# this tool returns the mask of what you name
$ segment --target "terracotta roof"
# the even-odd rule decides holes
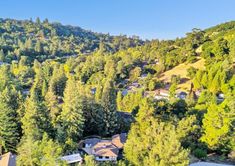
[[[13,154],[9,152],[1,156],[0,157],[0,166],[16,166],[16,155],[13,155]]]
[[[127,134],[126,133],[122,133],[120,134],[114,135],[112,138],[112,144],[113,144],[120,149],[122,149],[124,145],[124,143],[125,143],[127,138]]]
[[[94,154],[96,156],[101,156],[116,157],[118,156],[119,150],[116,146],[113,145],[111,140],[102,140],[102,141],[97,143],[93,148]]]

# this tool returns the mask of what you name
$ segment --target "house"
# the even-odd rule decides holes
[[[169,91],[170,90],[164,89],[157,89],[155,92],[154,98],[157,100],[165,99],[168,100],[170,96]]]
[[[117,134],[113,136],[112,137],[112,144],[119,148],[119,149],[123,149],[124,143],[126,142],[127,138],[127,133],[120,133],[122,134]]]
[[[83,160],[83,159],[80,154],[81,153],[76,153],[78,154],[74,154],[61,157],[60,159],[64,161],[68,164],[76,164],[74,163],[78,164],[81,164]]]
[[[114,145],[112,143],[110,140],[102,140],[96,144],[92,149],[92,152],[95,157],[95,160],[98,161],[116,161],[119,153],[119,149]]]
[[[177,94],[177,98],[184,100],[186,99],[187,95],[187,93],[182,91]]]
[[[0,157],[0,166],[16,166],[16,155],[14,155],[10,152],[9,152],[1,156]]]
[[[91,148],[92,147],[99,142],[100,142],[100,139],[98,138],[87,138],[89,139],[85,139],[84,142],[84,147],[87,148]]]
[[[96,161],[116,161],[119,155],[121,150],[122,150],[127,138],[127,134],[125,133],[120,133],[122,134],[117,134],[113,136],[112,135],[112,139],[108,139],[90,138],[83,141],[83,148],[82,148],[87,154],[92,155],[94,156]]]

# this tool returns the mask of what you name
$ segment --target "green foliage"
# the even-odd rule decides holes
[[[164,166],[171,165],[188,165],[189,162],[188,157],[188,151],[183,149],[178,139],[177,138],[175,129],[172,125],[161,122],[158,122],[150,116],[149,118],[143,121],[133,124],[128,136],[128,139],[124,147],[124,151],[126,159],[133,165],[160,165]]]
[[[197,149],[194,150],[193,153],[194,156],[200,159],[203,159],[207,157],[207,151],[206,150],[197,148]]]
[[[194,67],[191,67],[187,69],[187,76],[191,79],[195,76],[197,71]]]
[[[32,61],[35,59],[45,60],[48,58],[55,58],[55,56],[65,57],[69,55],[88,54],[94,52],[98,49],[101,49],[100,53],[105,52],[116,52],[119,50],[137,46],[144,44],[144,41],[134,37],[130,38],[126,36],[112,36],[104,34],[96,33],[84,30],[79,27],[65,26],[58,23],[50,23],[45,19],[42,23],[38,17],[35,22],[28,20],[21,21],[9,19],[1,19],[0,24],[1,30],[0,37],[0,41],[1,45],[0,50],[3,48],[4,53],[10,52],[4,56],[0,56],[5,60],[10,62],[16,58],[11,54],[17,52],[17,56],[21,56],[23,55],[29,57],[30,61]]]
[[[106,135],[111,135],[115,133],[119,127],[118,120],[117,112],[116,97],[116,92],[114,88],[113,82],[109,80],[107,80],[104,86],[103,92],[102,95],[101,105],[103,106],[103,121],[104,125],[103,134]]]
[[[96,162],[95,161],[93,156],[86,155],[84,159],[85,160],[85,164],[83,165],[88,166],[97,166]]]
[[[22,119],[22,126],[23,132],[25,136],[29,136],[37,140],[42,138],[42,134],[45,132],[49,134],[47,135],[51,135],[52,133],[52,128],[50,120],[48,111],[47,110],[44,102],[39,101],[36,94],[31,94],[30,98],[27,98],[25,105],[25,113]]]
[[[124,161],[117,164],[120,165],[188,165],[188,151],[181,147],[187,148],[197,157],[204,158],[207,151],[228,154],[234,151],[234,113],[235,107],[234,96],[235,92],[234,61],[235,40],[234,36],[235,28],[234,22],[224,24],[205,30],[194,29],[183,38],[172,40],[154,40],[144,42],[136,37],[116,36],[105,35],[86,31],[78,27],[64,26],[58,23],[51,23],[47,20],[41,21],[37,18],[36,22],[26,20],[22,21],[7,19],[0,19],[0,124],[0,143],[4,151],[10,151],[15,152],[18,145],[19,161],[21,165],[56,165],[55,160],[59,166],[58,160],[61,150],[65,153],[77,151],[79,141],[89,135],[110,136],[124,131],[129,133],[128,140],[124,148],[125,156]],[[205,67],[198,69],[190,67],[187,72],[188,82],[193,84],[191,88],[182,90],[190,92],[186,101],[175,98],[176,91],[181,90],[183,79],[175,74],[171,79],[170,93],[173,100],[167,101],[157,101],[153,98],[156,94],[156,89],[165,88],[166,82],[161,79],[164,72],[180,64],[194,61],[198,59],[205,60]],[[224,94],[224,99],[218,100],[218,94]],[[132,87],[132,83],[138,83],[141,87]],[[128,95],[122,95],[122,90],[128,90]],[[92,165],[96,164],[91,159],[87,159]],[[128,117],[117,111],[123,111]],[[103,163],[103,165],[111,165],[111,163]],[[48,136],[42,136],[45,132]],[[61,143],[60,147],[56,142]]]
[[[201,138],[201,140],[207,144],[210,149],[221,151],[226,150],[226,146],[229,146],[228,141],[230,139],[229,135],[232,131],[231,125],[232,126],[233,121],[231,116],[234,116],[232,110],[226,105],[220,105],[218,106],[214,104],[210,105],[204,117],[203,122],[203,127],[202,125],[203,130],[203,134]],[[225,148],[221,149],[221,146]]]
[[[18,150],[19,155],[17,157],[17,165],[22,166],[41,166],[56,165],[60,165],[60,166],[65,165],[67,165],[58,158],[62,155],[62,150],[60,146],[55,141],[54,143],[51,139],[50,140],[46,134],[44,134],[42,140],[34,142],[31,137],[29,137],[23,140]]]
[[[4,152],[8,152],[10,151],[15,152],[16,150],[16,146],[18,145],[20,138],[21,133],[21,129],[20,122],[19,123],[20,118],[18,114],[18,110],[20,106],[21,102],[21,98],[19,94],[14,87],[10,88],[6,87],[0,94],[0,125],[0,136]]]
[[[84,125],[83,106],[83,100],[80,93],[79,89],[79,85],[77,81],[73,78],[71,76],[67,82],[66,87],[64,93],[64,102],[62,110],[60,117],[61,125],[63,131],[63,135],[65,135],[65,140],[59,140],[62,142],[67,140],[68,141],[72,140],[73,142],[77,142],[79,138],[83,135]],[[60,138],[60,132],[59,134],[58,132],[59,136]]]

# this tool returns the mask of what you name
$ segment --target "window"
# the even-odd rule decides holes
[[[99,155],[99,159],[102,159],[104,157],[100,156]]]
[[[105,159],[109,159],[109,157],[107,156],[105,156]]]

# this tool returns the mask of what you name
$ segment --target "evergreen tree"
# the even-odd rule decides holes
[[[104,135],[111,135],[115,133],[119,127],[117,114],[116,97],[116,92],[114,88],[113,82],[111,80],[107,80],[104,86],[102,95],[102,99],[101,103],[103,107],[103,114],[104,118],[103,120],[104,126],[104,131],[103,129]]]
[[[35,46],[35,51],[39,53],[43,53],[43,47],[40,41],[38,39]]]
[[[36,24],[40,25],[41,23],[40,18],[38,16],[36,19]]]
[[[21,131],[19,122],[19,118],[17,112],[17,110],[19,106],[18,96],[17,92],[8,88],[6,88],[0,95],[0,137],[4,143],[4,145],[3,147],[5,152],[11,151],[14,152],[16,151],[16,147],[20,139]]]
[[[59,96],[63,96],[63,94],[65,87],[67,79],[64,73],[63,68],[60,67],[58,68],[55,67],[53,71],[53,74],[49,83],[49,88],[55,95]]]
[[[211,92],[215,94],[217,92],[220,90],[221,84],[220,85],[219,71],[215,76],[212,82],[211,83],[209,88]]]
[[[58,98],[57,97],[50,88],[49,90],[46,94],[45,99],[46,105],[49,111],[49,113],[52,123],[55,128],[56,125],[58,120],[58,116],[59,116],[61,112],[61,108],[59,104]]]
[[[3,148],[5,152],[10,152],[8,151],[14,152],[16,151],[16,147],[19,141],[20,137],[19,125],[17,119],[17,115],[16,110],[14,110],[8,107],[7,104],[3,103],[0,103],[0,136],[2,140],[4,143]]]
[[[95,134],[102,135],[103,130],[104,126],[103,121],[103,107],[99,104],[92,100],[94,99],[85,98],[84,106],[83,111],[84,112],[85,124],[84,126],[87,126],[84,129],[84,134],[89,135],[93,135]]]
[[[64,93],[64,102],[60,118],[62,126],[63,130],[64,129],[66,140],[63,141],[65,141],[70,139],[75,142],[77,142],[79,138],[83,135],[84,125],[83,106],[83,102],[84,102],[79,91],[79,89],[78,82],[72,77],[68,79]]]
[[[30,37],[29,39],[27,39],[25,43],[25,47],[27,50],[31,50],[33,47],[32,41]]]
[[[5,65],[1,67],[0,70],[0,92],[4,90],[7,86],[10,87],[12,85],[17,86],[17,82],[15,80],[13,75],[10,71],[10,66],[6,65]]]
[[[25,105],[25,113],[23,118],[22,119],[22,125],[24,136],[28,137],[29,136],[36,140],[41,139],[44,132],[48,133],[51,137],[53,134],[53,130],[50,122],[49,113],[46,107],[44,102],[40,100],[39,99],[36,93],[31,93],[31,94],[30,98],[27,98]]]

